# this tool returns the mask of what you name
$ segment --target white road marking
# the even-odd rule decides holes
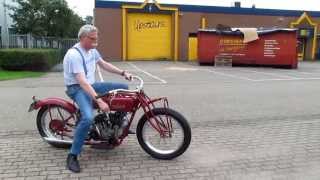
[[[277,78],[256,79],[252,79],[250,78],[237,75],[230,74],[223,72],[209,69],[195,68],[189,68],[191,67],[182,63],[180,64],[185,66],[183,67],[170,67],[166,69],[181,71],[204,71],[212,73],[218,75],[235,79],[239,79],[253,82],[257,82],[278,81],[289,81],[310,80],[320,80],[320,77],[312,77],[308,78],[308,77],[305,78],[292,76],[270,72],[264,72],[252,70],[242,69],[237,69],[234,71],[230,69],[230,71],[228,70],[229,72],[237,72],[237,70],[244,72],[248,72],[267,75],[276,77]],[[167,82],[159,77],[152,74],[138,67],[132,63],[127,63],[131,66],[138,71],[143,73],[161,82],[150,82],[150,84],[166,84]],[[282,70],[279,72],[285,72],[305,74],[315,75],[318,73],[313,73],[301,71],[294,71],[294,72],[290,70]],[[178,65],[181,62],[177,62]]]
[[[320,80],[320,76],[319,78],[301,78],[287,79],[267,79],[253,80],[256,82],[272,81],[290,81],[305,80]]]
[[[316,77],[304,78],[289,76],[285,75],[281,75],[274,73],[270,73],[257,71],[251,70],[239,70],[241,71],[248,72],[259,73],[272,76],[279,77],[279,78],[261,79],[253,79],[241,76],[229,74],[224,73],[206,69],[201,69],[201,70],[210,72],[219,75],[236,79],[240,79],[249,81],[253,82],[257,82],[274,81],[290,81],[307,80],[320,80],[320,77]]]
[[[169,70],[180,71],[198,71],[198,69],[194,68],[190,68],[176,67],[172,66],[174,67],[165,68]]]
[[[167,82],[163,79],[161,79],[161,78],[150,73],[146,71],[145,71],[142,69],[138,67],[132,63],[127,63],[137,70],[155,79],[159,81],[163,84],[167,84]]]
[[[224,74],[226,73],[219,72],[212,70],[203,69],[203,71],[205,71],[216,74],[221,76],[230,77],[236,79],[240,79],[250,81],[255,81],[255,80],[248,78],[240,76],[233,75],[229,74]]]
[[[261,74],[268,75],[276,77],[283,79],[293,80],[296,79],[300,79],[297,77],[291,76],[278,74],[276,73],[263,72],[259,71],[249,70],[239,70],[245,72],[249,72]]]
[[[308,72],[297,71],[297,73],[309,75],[319,75],[319,71],[318,73],[314,73]]]

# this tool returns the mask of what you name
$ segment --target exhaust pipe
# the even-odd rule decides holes
[[[64,144],[68,144],[72,145],[72,141],[70,140],[63,140],[51,137],[44,137],[44,140],[47,142],[51,143]],[[92,140],[90,141],[85,141],[85,144],[88,145],[94,145],[103,143],[107,143],[107,141],[98,141]]]
[[[62,140],[51,137],[44,137],[44,140],[50,143],[65,144],[70,144],[71,146],[72,142],[73,141]]]

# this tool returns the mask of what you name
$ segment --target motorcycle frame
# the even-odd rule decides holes
[[[143,90],[139,91],[131,91],[123,92],[109,93],[104,96],[110,96],[110,102],[112,102],[112,98],[119,96],[130,98],[133,98],[137,100],[131,111],[126,112],[131,113],[131,117],[129,118],[129,122],[128,126],[124,130],[123,134],[119,138],[118,142],[113,145],[117,146],[121,144],[122,142],[128,135],[129,130],[135,117],[137,111],[141,108],[144,112],[144,114],[152,127],[159,133],[162,138],[167,134],[171,135],[172,129],[172,125],[171,121],[167,115],[164,121],[161,117],[157,119],[152,110],[153,109],[159,107],[165,108],[169,108],[169,104],[167,98],[168,97],[163,97],[151,99],[150,97],[145,94]],[[70,119],[75,117],[78,121],[80,116],[79,109],[75,105],[75,104],[61,98],[50,98],[38,100],[33,95],[33,103],[30,105],[29,112],[46,106],[49,108],[49,115],[52,121],[51,109],[50,109],[52,105],[59,106],[66,109],[71,115],[65,119],[62,116],[60,112],[59,113],[61,117],[63,122],[66,123]],[[161,104],[161,106],[157,106],[157,102]],[[86,144],[90,144],[90,142],[86,142]],[[153,123],[152,119],[156,120]]]

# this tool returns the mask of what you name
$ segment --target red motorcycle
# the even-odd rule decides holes
[[[133,79],[140,81],[140,85],[134,90],[129,90],[121,89],[113,90],[99,96],[109,105],[111,112],[105,113],[100,111],[97,104],[93,105],[97,112],[85,142],[86,145],[99,145],[106,144],[115,147],[120,145],[127,136],[137,111],[142,108],[144,113],[138,122],[136,130],[136,135],[139,143],[143,150],[154,158],[161,159],[172,159],[177,157],[184,153],[190,145],[191,139],[191,129],[186,119],[178,112],[170,108],[166,97],[152,99],[146,95],[143,89],[143,80],[139,77],[133,75]],[[50,98],[38,100],[33,96],[33,103],[30,105],[29,112],[39,109],[37,116],[37,127],[40,134],[45,141],[51,145],[58,148],[70,148],[72,143],[73,135],[77,122],[80,117],[80,112],[76,104],[60,98]]]

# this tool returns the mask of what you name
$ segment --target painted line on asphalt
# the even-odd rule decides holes
[[[290,75],[286,75],[274,73],[265,72],[250,70],[241,70],[239,71],[249,72],[258,73],[272,76],[279,77],[277,78],[258,79],[253,80],[256,82],[273,81],[290,81],[307,80],[320,80],[320,77],[298,77]],[[297,71],[298,74],[313,74],[314,76],[314,73],[302,72]],[[292,71],[289,73],[293,73]],[[282,69],[281,71],[283,71]]]
[[[205,71],[216,74],[218,75],[232,78],[237,79],[245,80],[250,81],[255,81],[255,80],[245,77],[234,75],[224,73],[215,71],[213,70],[203,69],[203,71]]]
[[[298,73],[310,75],[317,75],[315,74],[319,75],[319,73],[315,73],[307,72],[299,72],[298,70]]]
[[[246,72],[255,73],[260,74],[272,76],[277,77],[276,79],[286,79],[291,80],[300,79],[297,77],[291,76],[278,74],[276,73],[263,72],[259,71],[249,70],[241,70],[239,71]]]
[[[302,78],[288,79],[263,79],[255,80],[253,81],[258,82],[273,81],[292,81],[307,80],[320,80],[320,76],[319,78]]]
[[[158,80],[159,81],[163,84],[167,84],[167,80],[166,82],[163,78],[162,80],[161,78],[146,71],[138,67],[132,63],[127,63],[137,70],[149,76],[154,79]]]
[[[272,73],[275,76],[280,77],[278,78],[259,79],[253,79],[241,76],[236,75],[228,74],[225,73],[212,70],[203,69],[202,71],[206,71],[209,72],[222,76],[229,77],[234,79],[238,79],[245,80],[253,82],[258,82],[275,81],[291,81],[308,80],[320,80],[320,77],[308,78],[303,78],[288,76],[282,75],[284,76],[277,76],[277,74]],[[267,73],[257,71],[245,70],[239,70],[241,71],[245,71],[249,72],[260,73],[268,75],[271,75],[271,73]],[[284,78],[281,78],[282,77]]]

